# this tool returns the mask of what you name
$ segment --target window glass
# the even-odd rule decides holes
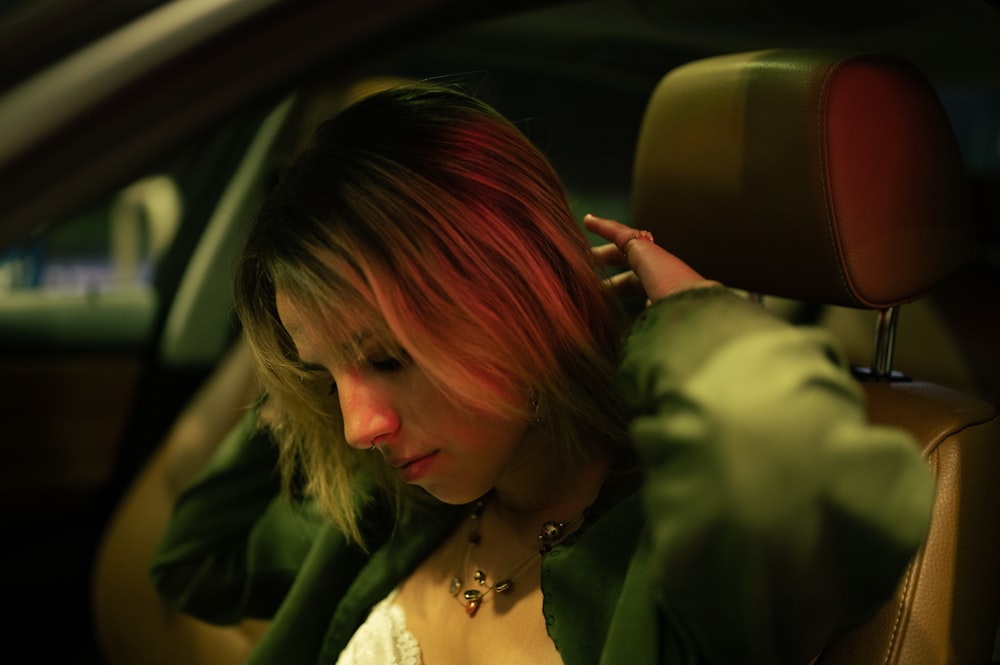
[[[1000,177],[1000,91],[975,87],[952,87],[939,90],[940,97],[951,122],[968,169],[970,173]]]
[[[156,175],[141,180],[117,193],[108,205],[88,213],[66,224],[58,225],[46,233],[8,252],[0,263],[0,292],[32,290],[39,294],[51,295],[104,293],[117,290],[143,288],[151,285],[156,263],[175,235],[182,214],[182,204],[177,186],[168,175]]]
[[[109,201],[6,252],[0,259],[0,341],[20,346],[135,346],[149,338],[156,315],[157,295],[152,283],[158,262],[174,238],[183,214],[183,203],[177,183],[167,175],[154,175],[140,180],[116,193]]]

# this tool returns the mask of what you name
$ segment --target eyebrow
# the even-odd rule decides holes
[[[344,349],[363,347],[375,335],[370,331],[366,331],[352,336],[352,344],[348,344],[342,345]],[[325,373],[329,371],[327,367],[317,362],[306,361],[298,358],[295,363],[303,370],[310,372],[321,372]]]

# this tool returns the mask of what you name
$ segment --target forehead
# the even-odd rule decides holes
[[[362,322],[359,316],[353,323],[345,319],[339,321],[340,325],[333,325],[331,320],[316,309],[307,307],[281,290],[277,290],[275,299],[276,309],[282,325],[294,343],[300,360],[306,363],[336,365],[354,360],[363,355],[366,348],[377,341],[370,321]]]
[[[275,296],[275,303],[278,315],[282,325],[289,334],[295,339],[306,334],[308,327],[300,307],[297,303],[287,296],[285,292],[278,290]]]
[[[283,292],[278,290],[275,297],[275,303],[279,319],[282,325],[292,339],[300,358],[306,359],[314,355],[318,346],[317,332],[300,306]]]

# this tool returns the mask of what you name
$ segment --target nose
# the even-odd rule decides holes
[[[377,378],[355,369],[338,372],[335,378],[343,420],[345,440],[350,446],[360,449],[370,449],[377,438],[393,434],[399,426],[399,417],[393,406],[390,389]]]

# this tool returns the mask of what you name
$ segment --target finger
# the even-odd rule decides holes
[[[649,244],[653,244],[653,236],[649,231],[634,229],[614,220],[598,217],[588,213],[584,218],[584,222],[587,229],[609,241],[616,246],[626,259],[625,263],[634,269],[635,265],[628,257],[633,242],[637,240],[643,241]],[[611,257],[605,255],[607,259]]]
[[[637,230],[614,220],[598,217],[592,214],[587,214],[584,218],[584,223],[587,229],[592,232],[610,242],[620,249],[638,232]]]
[[[593,247],[591,251],[595,261],[598,265],[606,267],[619,266],[623,266],[626,264],[624,256],[617,246],[612,243],[608,243]]]
[[[621,252],[625,258],[627,264],[635,271],[638,260],[630,258],[630,252],[635,244],[653,246],[655,243],[652,233],[646,230],[637,230],[628,237],[621,246]],[[648,250],[639,250],[643,252]]]
[[[616,221],[598,217],[588,213],[583,220],[587,229],[611,242],[622,251],[626,264],[636,276],[649,299],[654,302],[673,293],[686,289],[710,286],[719,286],[718,282],[707,280],[680,259],[654,243],[651,233],[629,227]]]
[[[638,276],[633,271],[627,271],[615,275],[605,280],[605,283],[618,298],[627,298],[635,296],[646,296],[645,290]]]
[[[584,226],[591,232],[616,245],[621,244],[616,241],[616,233],[622,228],[628,228],[616,221],[599,217],[589,213],[584,216]]]

